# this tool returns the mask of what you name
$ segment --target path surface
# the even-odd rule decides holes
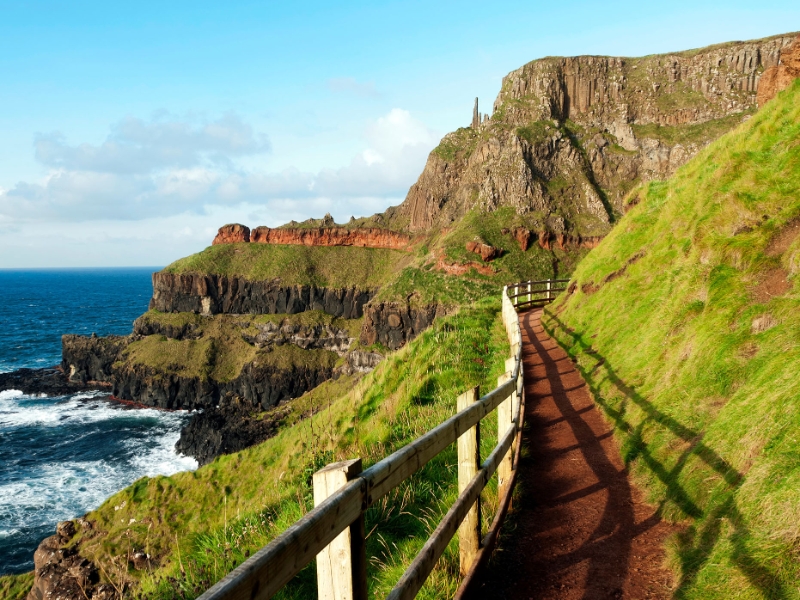
[[[654,507],[646,504],[629,480],[610,428],[594,405],[584,381],[565,352],[545,333],[540,323],[541,309],[521,314],[524,375],[526,395],[526,427],[518,483],[522,493],[507,521],[513,531],[501,539],[501,545],[482,585],[475,595],[480,598],[579,600],[621,598],[633,600],[670,598],[671,575],[663,567],[665,538],[676,529],[660,520]]]

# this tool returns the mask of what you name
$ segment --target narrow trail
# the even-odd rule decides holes
[[[518,483],[521,493],[508,522],[514,532],[505,535],[482,584],[476,591],[475,598],[579,600],[621,598],[633,600],[670,598],[671,574],[663,568],[665,538],[676,529],[661,520],[654,507],[645,503],[641,493],[632,486],[611,429],[595,406],[584,381],[565,352],[545,332],[540,322],[541,309],[521,314],[524,376],[526,396],[526,425]]]

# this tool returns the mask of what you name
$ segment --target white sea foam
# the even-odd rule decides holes
[[[185,419],[185,413],[173,413],[151,409],[130,409],[104,400],[102,393],[86,393],[62,399],[33,399],[17,391],[0,392],[0,432],[12,435],[16,431],[28,435],[21,427],[32,428],[32,440],[57,439],[59,443],[68,442],[70,449],[63,459],[36,465],[19,464],[20,470],[14,469],[0,483],[0,540],[13,540],[22,531],[51,525],[61,520],[74,518],[97,507],[108,497],[143,476],[168,475],[197,468],[198,463],[192,458],[177,454],[174,447]],[[97,452],[89,453],[81,460],[80,449],[86,437],[97,434],[96,423],[102,423],[117,440],[113,454],[97,460]],[[27,448],[19,448],[20,454],[29,459]],[[69,438],[61,438],[61,432],[53,429],[60,426]],[[136,432],[126,439],[124,431],[129,429]]]

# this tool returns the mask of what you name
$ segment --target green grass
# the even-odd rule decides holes
[[[33,572],[23,574],[15,575],[0,576],[0,597],[4,600],[23,600],[30,590],[33,584],[34,578]]]
[[[101,507],[87,516],[102,534],[82,540],[81,553],[99,564],[116,585],[126,582],[129,596],[164,599],[194,597],[303,515],[312,506],[309,475],[328,462],[361,456],[367,467],[454,414],[456,395],[477,384],[484,392],[494,388],[509,349],[499,315],[499,300],[496,288],[493,297],[461,309],[457,314],[441,319],[404,348],[388,357],[372,373],[360,379],[349,377],[326,383],[291,403],[285,426],[274,438],[239,453],[224,456],[197,471],[167,477],[143,478],[108,499]],[[384,597],[457,496],[456,449],[451,446],[402,486],[367,511],[370,594]],[[419,597],[440,598],[452,596],[458,584],[457,542],[452,543]],[[279,597],[286,598],[316,598],[313,564],[302,572]],[[154,556],[151,568],[141,573],[127,569],[123,559],[129,549],[143,550]],[[496,421],[489,417],[481,439],[485,458],[496,440]],[[486,523],[496,508],[496,489],[493,483],[484,495]]]
[[[800,214],[800,89],[799,81],[743,124],[708,147],[667,182],[652,182],[632,194],[639,200],[607,238],[575,269],[575,292],[563,295],[547,312],[546,326],[575,359],[599,404],[615,427],[627,466],[664,517],[685,525],[669,542],[669,562],[675,573],[675,597],[688,599],[767,598],[800,598],[800,360],[800,299],[795,278],[800,266],[800,240],[787,237]]]
[[[211,246],[198,253],[174,262],[163,270],[168,273],[207,273],[230,276],[238,276],[253,280],[280,280],[283,285],[311,285],[336,288],[355,286],[364,289],[377,287],[383,283],[395,272],[413,259],[412,253],[392,250],[349,247],[312,247],[308,246],[240,243]]]
[[[440,158],[448,162],[452,162],[456,160],[467,160],[474,150],[480,137],[478,131],[469,127],[464,128],[460,128],[444,137],[436,148],[431,152]]]
[[[321,349],[302,349],[293,344],[276,345],[261,350],[242,337],[247,334],[254,336],[259,332],[255,325],[266,322],[295,324],[308,326],[319,325],[329,325],[347,330],[352,338],[358,337],[362,319],[347,320],[339,319],[318,311],[309,311],[295,315],[218,315],[206,317],[189,313],[160,313],[156,311],[150,311],[140,318],[150,322],[179,327],[191,323],[196,339],[171,339],[159,334],[150,335],[132,343],[124,351],[121,363],[146,366],[156,371],[184,377],[227,382],[235,379],[246,365],[255,361],[280,369],[291,370],[293,366],[306,366],[312,368],[332,368],[340,358],[334,352]]]
[[[660,140],[671,146],[678,144],[702,144],[713,140],[730,131],[748,116],[753,114],[753,109],[748,111],[701,123],[675,126],[664,126],[653,123],[649,124],[630,124],[637,138],[652,138]]]

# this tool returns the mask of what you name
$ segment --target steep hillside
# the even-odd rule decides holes
[[[568,291],[547,312],[546,325],[575,358],[599,403],[623,440],[624,459],[665,516],[687,525],[671,544],[677,598],[798,598],[800,531],[800,299],[797,281],[800,270],[800,79],[741,126],[700,153],[667,182],[652,182],[635,189],[629,198],[632,208],[603,242],[577,267]]]
[[[766,68],[777,65],[781,49],[793,42],[796,33],[747,42],[734,42],[691,51],[637,58],[590,56],[545,58],[531,62],[505,76],[491,117],[447,135],[429,157],[426,168],[402,205],[387,212],[390,222],[414,232],[452,226],[471,210],[490,211],[502,206],[511,206],[532,231],[583,238],[606,235],[623,209],[622,198],[638,182],[665,178],[713,139],[732,128],[755,110],[759,78]]]
[[[485,392],[494,388],[510,350],[500,315],[499,290],[493,296],[442,319],[359,381],[351,376],[328,382],[281,408],[282,431],[263,444],[220,458],[194,472],[179,473],[170,477],[142,478],[83,517],[58,528],[59,534],[45,540],[37,553],[37,589],[63,599],[137,597],[163,599],[194,598],[313,507],[309,476],[327,463],[360,456],[368,467],[455,413],[457,393],[479,384]],[[371,597],[385,597],[458,494],[455,446],[430,461],[420,472],[366,512]],[[452,596],[458,584],[458,550],[453,543],[419,597],[433,599]],[[278,596],[282,598],[317,598],[313,563]],[[27,576],[0,578],[0,597],[9,598],[30,588],[31,578]],[[485,525],[496,508],[496,490],[490,486],[484,496]],[[481,437],[484,458],[496,442],[496,428],[486,427]]]

